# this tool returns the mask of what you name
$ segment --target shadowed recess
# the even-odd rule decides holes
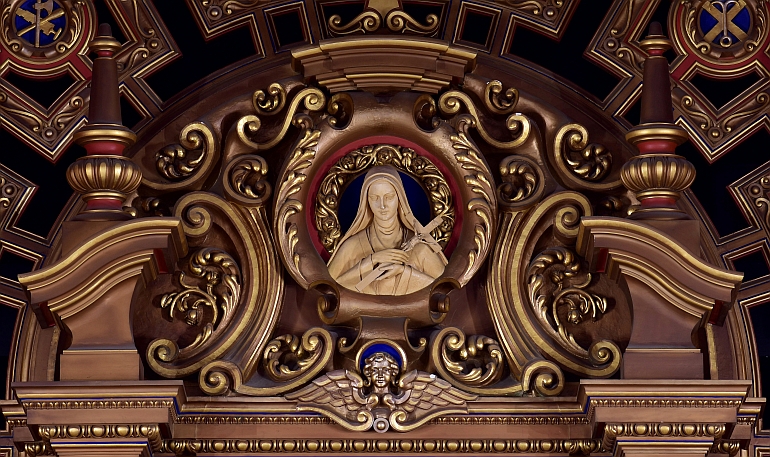
[[[135,126],[145,118],[142,115],[125,96],[121,96],[120,98],[121,116],[123,124],[124,125],[129,128],[133,128]]]
[[[729,154],[723,156],[714,163],[710,165],[700,152],[689,142],[677,147],[677,154],[684,156],[696,167],[696,177],[691,189],[706,212],[720,236],[726,236],[749,226],[748,222],[741,212],[737,203],[728,190],[728,186],[742,177],[756,169],[767,161],[766,147],[770,142],[770,135],[764,130],[760,130],[739,145]]]
[[[593,0],[589,2],[580,2],[561,40],[555,41],[525,27],[520,24],[516,26],[509,53],[528,60],[547,69],[572,82],[594,96],[602,100],[612,91],[619,81],[618,77],[587,59],[583,54],[612,3],[608,0]]]
[[[770,391],[770,332],[762,331],[770,320],[770,302],[750,307],[749,312],[754,330],[754,337],[756,342],[757,354],[759,361],[760,381],[761,391],[758,396],[767,396]],[[766,409],[762,414],[767,414]]]
[[[43,237],[47,236],[60,213],[69,200],[73,193],[66,179],[66,171],[68,166],[78,158],[85,155],[85,150],[76,144],[71,145],[59,158],[56,164],[33,152],[25,145],[3,129],[0,133],[0,142],[3,146],[3,153],[0,157],[0,163],[13,170],[35,184],[38,188],[17,223],[17,227]]]
[[[99,24],[105,23],[110,24],[112,35],[118,42],[123,43],[127,41],[125,36],[107,5],[107,2],[101,1],[94,1],[93,4],[97,13],[97,19]]]
[[[8,71],[3,77],[6,81],[22,91],[33,100],[48,110],[56,101],[75,81],[68,73],[45,79],[33,79],[22,76],[12,71]]]
[[[14,335],[14,328],[18,313],[18,309],[0,303],[0,395],[5,399],[5,390],[7,386],[7,379],[8,365],[10,357],[10,351]],[[0,430],[5,429],[5,423],[4,416],[0,413]]]
[[[719,109],[734,99],[761,79],[759,75],[755,71],[746,75],[738,77],[734,77],[729,80],[717,80],[697,73],[690,81],[696,89],[712,103],[715,108]]]
[[[276,14],[271,17],[274,25],[273,32],[277,41],[277,47],[283,49],[298,43],[304,43],[306,39],[303,32],[302,18],[298,9]]]
[[[493,23],[494,16],[472,11],[468,11],[466,14],[461,36],[460,35],[460,40],[476,44],[483,47],[486,46],[491,27]]]
[[[164,0],[154,4],[164,22],[180,49],[182,55],[145,79],[150,86],[161,99],[167,100],[197,81],[225,67],[245,58],[255,55],[255,50],[249,29],[245,25],[210,40],[206,41],[197,27],[194,19],[184,0]]]
[[[4,277],[13,281],[17,281],[17,276],[20,274],[32,271],[34,265],[34,261],[20,256],[7,250],[3,250],[0,254],[0,276]]]
[[[770,269],[762,251],[755,251],[745,256],[731,260],[736,270],[744,273],[744,277],[743,282],[754,280],[770,274]]]

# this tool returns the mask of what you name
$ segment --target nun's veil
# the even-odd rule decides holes
[[[372,224],[373,214],[368,203],[368,193],[372,184],[378,180],[384,180],[391,184],[396,191],[399,200],[398,211],[398,216],[403,226],[413,232],[417,233],[416,226],[422,228],[418,221],[414,217],[408,201],[400,175],[394,167],[390,166],[377,166],[370,169],[366,174],[360,195],[359,204],[355,219],[349,229],[340,240],[337,246],[338,248],[348,239],[354,235],[364,230]],[[333,260],[339,249],[337,249],[331,257],[329,263]]]

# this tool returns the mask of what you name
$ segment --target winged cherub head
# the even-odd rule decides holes
[[[387,393],[390,385],[396,382],[400,372],[400,368],[398,363],[392,356],[385,352],[377,352],[366,358],[362,372],[366,382],[373,387],[373,393],[380,394]]]

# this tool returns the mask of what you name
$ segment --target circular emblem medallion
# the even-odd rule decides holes
[[[36,76],[61,73],[62,66],[73,59],[80,61],[78,54],[84,54],[89,40],[95,33],[96,29],[94,20],[96,16],[92,2],[85,2],[74,0],[17,0],[7,2],[2,8],[0,15],[2,26],[0,34],[0,45],[9,52],[8,56],[19,72]],[[71,66],[78,67],[83,66],[78,62],[71,62]]]
[[[751,58],[759,49],[767,37],[767,13],[765,4],[758,5],[752,0],[703,0],[690,2],[681,2],[672,8],[673,16],[680,25],[673,28],[677,33],[674,42],[683,54],[692,54],[711,67],[732,67]]]
[[[29,45],[39,48],[51,46],[61,38],[67,25],[67,15],[65,9],[57,2],[53,0],[25,0],[17,5],[14,12],[14,33]]]

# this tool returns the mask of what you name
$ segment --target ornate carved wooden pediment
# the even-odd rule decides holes
[[[675,206],[679,193],[692,182],[685,159],[673,154],[680,131],[653,110],[643,112],[649,119],[628,135],[644,154],[636,156],[621,134],[587,108],[580,114],[511,85],[513,75],[494,80],[473,72],[477,56],[428,38],[328,41],[293,52],[293,65],[243,76],[246,81],[201,100],[191,99],[178,117],[158,120],[128,156],[113,155],[134,142],[110,115],[77,134],[91,154],[70,169],[70,180],[88,201],[78,216],[68,223],[60,259],[41,271],[20,277],[42,326],[55,327],[60,343],[50,345],[58,380],[44,387],[23,382],[15,387],[18,400],[5,413],[31,435],[22,441],[28,454],[80,452],[94,439],[158,453],[380,452],[646,453],[645,440],[697,454],[738,451],[742,432],[760,411],[745,382],[705,380],[700,335],[708,322],[719,324],[734,300],[742,276],[709,265],[698,257],[697,224]],[[111,62],[107,33],[101,29],[95,45],[105,66]],[[96,417],[73,428],[65,415],[78,409]],[[654,423],[641,411],[672,411],[666,423]],[[662,38],[649,39],[650,69]],[[265,436],[253,437],[246,430],[255,424],[265,427]],[[471,424],[489,425],[478,437]],[[522,425],[521,433],[506,435],[512,425]]]

